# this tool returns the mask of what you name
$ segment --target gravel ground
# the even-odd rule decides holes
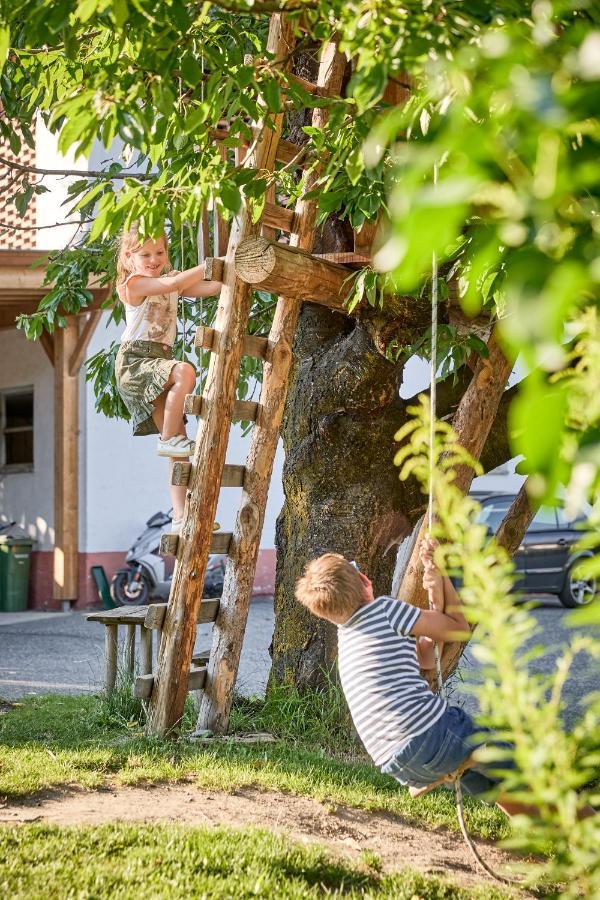
[[[80,693],[99,690],[102,684],[104,644],[104,627],[98,623],[87,623],[81,613],[64,613],[27,612],[16,614],[0,613],[0,697],[11,699],[46,693]],[[252,603],[238,680],[238,690],[247,695],[261,693],[265,689],[270,663],[268,649],[273,631],[273,606],[271,598],[257,598]],[[566,624],[568,613],[555,597],[544,597],[534,613],[540,628],[535,640],[547,649],[545,655],[531,665],[537,672],[553,673],[560,650],[575,631]],[[581,698],[591,691],[600,689],[600,666],[581,654],[576,660],[565,688],[565,720],[569,726],[578,718]],[[467,651],[460,673],[467,685],[477,678],[477,664]],[[204,650],[210,647],[210,626],[200,626],[195,649]],[[463,699],[467,710],[475,709],[475,698],[466,694]],[[458,686],[456,694],[462,698],[464,693]]]

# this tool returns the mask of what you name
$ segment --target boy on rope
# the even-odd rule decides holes
[[[433,609],[421,609],[390,597],[374,597],[371,581],[340,554],[328,553],[310,562],[296,586],[296,599],[316,615],[338,625],[339,670],[341,683],[355,727],[367,751],[381,771],[412,787],[424,788],[469,764],[461,777],[462,787],[472,795],[485,795],[500,782],[489,770],[513,768],[509,745],[496,740],[492,744],[500,749],[499,761],[483,763],[471,758],[474,750],[485,742],[484,731],[465,711],[432,692],[419,668],[434,668],[434,644],[469,631],[461,602],[449,578],[441,575],[433,561],[434,541],[427,539],[422,543],[421,554],[424,566],[423,586],[430,593]],[[502,797],[495,802],[509,815],[532,809]]]
[[[173,460],[194,456],[194,442],[187,437],[184,413],[185,396],[194,390],[196,379],[195,369],[188,363],[174,360],[173,349],[177,332],[178,299],[183,294],[190,297],[206,297],[219,294],[221,282],[204,280],[205,264],[180,272],[170,271],[166,234],[156,239],[141,240],[135,227],[122,235],[117,262],[117,293],[125,309],[126,326],[115,361],[115,372],[118,390],[131,416],[134,435],[159,434],[157,454],[170,458],[169,480],[173,510],[172,533],[178,533],[181,526],[187,487],[171,485]]]

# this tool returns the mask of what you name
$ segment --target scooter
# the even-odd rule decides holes
[[[147,604],[150,599],[168,600],[172,578],[172,571],[167,575],[164,558],[159,554],[160,537],[166,526],[170,525],[172,518],[170,513],[157,512],[146,523],[146,528],[133,543],[126,556],[127,567],[118,570],[113,577],[110,587],[111,598],[119,606],[135,606]],[[203,591],[203,597],[211,598],[220,597],[222,592],[225,564],[225,556],[216,554],[209,556]]]

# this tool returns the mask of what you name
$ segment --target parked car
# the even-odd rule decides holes
[[[514,558],[518,576],[517,589],[531,594],[548,593],[557,595],[565,607],[574,608],[589,604],[597,594],[596,579],[578,577],[575,570],[577,562],[591,553],[577,550],[573,547],[582,536],[581,527],[585,520],[583,516],[573,519],[568,519],[563,506],[551,507],[541,507],[533,519]],[[490,533],[495,533],[514,499],[514,495],[502,494],[481,494],[474,492],[473,496],[482,506],[481,521],[487,525]]]

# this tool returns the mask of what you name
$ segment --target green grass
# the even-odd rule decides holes
[[[112,824],[99,827],[60,828],[56,826],[26,825],[15,828],[0,827],[0,893],[15,900],[35,897],[88,898],[117,900],[134,897],[138,900],[176,900],[180,898],[237,898],[275,898],[279,899],[334,897],[391,900],[497,900],[508,895],[489,887],[462,889],[438,878],[407,871],[387,875],[333,858],[320,848],[300,846],[286,838],[256,829],[207,828]]]
[[[12,801],[48,789],[77,785],[92,789],[114,784],[128,785],[164,782],[189,781],[208,789],[227,791],[249,786],[287,792],[335,805],[342,804],[362,809],[387,811],[419,825],[457,829],[453,794],[441,789],[413,801],[406,790],[367,762],[352,762],[329,755],[315,743],[322,728],[319,724],[272,744],[245,745],[226,740],[202,744],[183,739],[164,741],[145,738],[133,709],[123,711],[114,698],[110,704],[94,696],[52,696],[31,698],[0,718],[0,795]],[[496,809],[466,798],[465,804],[470,833],[494,840],[508,836],[506,818]],[[245,730],[263,730],[266,723],[276,724],[273,710],[252,717],[247,705],[239,714]]]

